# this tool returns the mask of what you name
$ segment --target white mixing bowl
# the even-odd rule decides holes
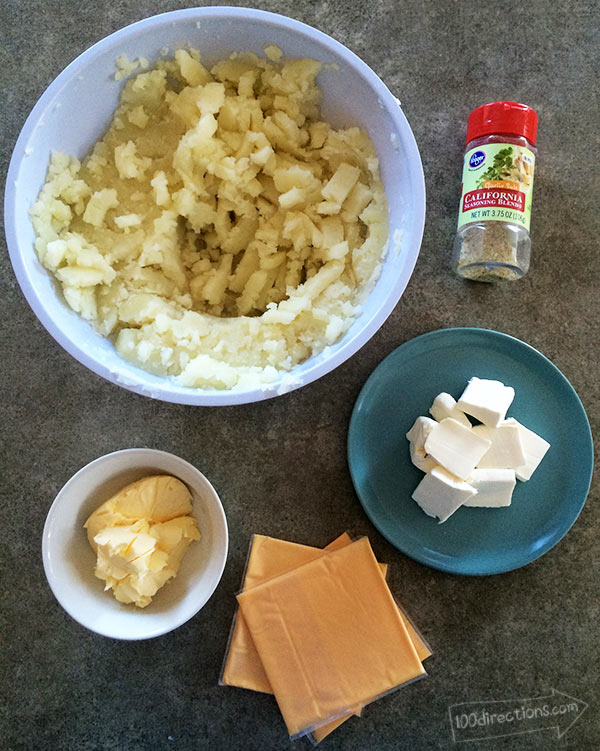
[[[412,131],[395,97],[369,67],[344,46],[318,30],[283,16],[245,8],[208,7],[182,10],[151,17],[117,31],[85,51],[59,75],[40,98],[26,122],[16,144],[9,169],[5,197],[5,223],[9,253],[20,285],[36,316],[62,347],[95,373],[127,389],[166,401],[198,405],[225,405],[245,403],[272,397],[316,380],[348,359],[378,330],[401,298],[416,262],[423,233],[425,210],[424,177],[419,153]],[[186,388],[169,379],[155,376],[121,359],[109,340],[101,337],[65,303],[55,281],[38,260],[33,247],[35,236],[28,213],[44,182],[52,149],[83,158],[108,127],[124,84],[114,80],[116,58],[125,52],[130,59],[144,57],[155,62],[165,48],[196,47],[208,63],[226,58],[232,51],[252,51],[261,56],[268,44],[278,44],[286,57],[310,57],[330,65],[317,78],[323,92],[322,116],[336,127],[359,125],[367,130],[379,156],[381,174],[388,198],[390,219],[390,245],[380,278],[357,319],[340,342],[299,365],[266,388],[220,391]]]

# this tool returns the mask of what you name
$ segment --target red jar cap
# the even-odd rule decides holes
[[[472,111],[468,119],[466,140],[467,144],[472,140],[481,136],[493,134],[507,134],[526,137],[534,146],[536,142],[538,117],[536,112],[531,108],[523,104],[507,101],[486,103]]]

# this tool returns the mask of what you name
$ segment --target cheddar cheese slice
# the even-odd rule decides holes
[[[291,737],[308,733],[333,720],[360,709],[362,705],[403,684],[426,674],[366,537],[334,551],[328,552],[292,570],[243,591],[237,597],[243,615]]]
[[[244,590],[261,583],[306,563],[324,554],[322,549],[307,546],[261,535],[254,535],[247,565],[243,586]],[[238,610],[235,616],[231,638],[220,683],[224,684],[272,694],[272,690],[242,613]],[[325,550],[334,550],[350,543],[351,539],[347,533],[343,533],[328,545]]]
[[[262,582],[309,561],[323,554],[323,550],[269,537],[254,535],[243,582],[242,589]],[[250,633],[242,614],[238,609],[235,615],[229,644],[220,681],[221,685],[235,686],[268,693],[272,691]],[[399,606],[398,607],[406,627],[421,660],[428,658],[433,654]],[[350,713],[315,730],[312,735],[317,744],[355,713]],[[335,550],[353,541],[346,532],[327,545],[325,550]],[[387,572],[387,564],[379,564],[385,578]]]
[[[398,608],[399,613],[405,625],[410,638],[414,645],[420,660],[423,661],[432,655],[430,648],[419,634],[398,603],[396,603]],[[362,705],[359,711],[345,715],[322,726],[314,730],[311,734],[311,738],[315,745],[319,743],[326,737],[354,714],[360,715],[362,709]],[[384,577],[387,578],[388,565],[380,562],[379,566]]]
[[[420,660],[423,661],[428,658],[433,654],[429,646],[418,632],[400,605],[396,602],[397,608]],[[379,564],[384,579],[387,579],[388,565],[383,563]]]
[[[242,588],[246,589],[281,574],[324,554],[322,549],[255,534],[252,541]],[[234,686],[272,694],[272,690],[242,614],[239,610],[235,614],[229,644],[220,681],[221,685]],[[417,631],[399,605],[400,614],[421,661],[431,656],[432,652]],[[352,542],[351,538],[346,532],[326,546],[325,551],[335,550]],[[385,578],[387,574],[387,564],[379,564]]]

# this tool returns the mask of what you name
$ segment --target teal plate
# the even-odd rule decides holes
[[[355,405],[349,427],[348,456],[352,480],[364,510],[377,529],[400,551],[428,566],[448,572],[469,575],[490,575],[516,569],[540,557],[555,545],[573,525],[584,504],[589,489],[593,467],[593,443],[588,419],[579,397],[563,374],[543,355],[518,339],[495,331],[473,328],[454,328],[431,332],[404,343],[383,360],[367,380]],[[461,508],[443,524],[423,513],[410,496],[424,475],[410,461],[408,444],[405,435],[418,415],[426,415],[436,395],[444,390],[458,399],[470,377],[497,379],[515,388],[516,396],[507,413],[544,438],[552,445],[529,482],[517,482],[510,508],[492,509]]]

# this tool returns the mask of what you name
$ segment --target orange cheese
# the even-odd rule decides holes
[[[323,551],[319,548],[314,548],[261,535],[254,535],[242,587],[244,589],[272,578],[322,555]],[[267,693],[273,693],[247,625],[239,608],[234,617],[231,637],[220,683],[229,686],[234,686]],[[408,632],[420,659],[424,660],[431,656],[431,651],[416,631],[400,607],[398,606]],[[354,714],[350,713],[313,731],[313,740],[318,743]],[[345,532],[328,545],[324,550],[335,550],[353,541],[350,536]],[[387,565],[381,562],[380,567],[385,578],[387,572]]]
[[[323,550],[256,534],[253,539],[242,588],[246,588],[265,581],[322,555]],[[229,646],[220,682],[223,685],[235,686],[272,694],[272,690],[242,613],[238,610],[235,615]],[[399,610],[411,639],[421,660],[428,658],[432,653],[399,606]],[[354,713],[350,713],[313,731],[313,739],[317,744],[322,740]],[[346,532],[327,545],[325,550],[333,550],[351,543],[351,538]],[[379,564],[385,578],[387,572],[387,564]]]
[[[399,612],[403,620],[410,638],[414,645],[420,660],[423,661],[432,655],[431,650],[418,633],[408,618],[403,612],[400,606],[397,604]],[[317,745],[327,736],[341,725],[345,721],[355,714],[360,716],[360,711],[345,715],[322,726],[316,729],[311,733],[312,739]],[[387,564],[381,563],[379,565],[383,576],[386,578],[388,568]]]
[[[242,589],[248,588],[286,572],[323,554],[324,550],[261,535],[255,535],[252,542]],[[234,686],[272,694],[272,690],[242,614],[238,610],[235,615],[228,649],[220,682],[223,685]],[[408,632],[420,659],[424,660],[431,656],[432,652],[417,632],[402,609],[398,606]],[[326,546],[325,551],[337,549],[352,542],[348,533],[344,533]],[[380,564],[384,578],[387,573],[387,564]]]
[[[286,541],[262,535],[254,535],[244,580],[243,588],[247,589],[266,581],[321,556],[328,551],[336,550],[351,543],[352,539],[347,533],[343,533],[323,549]]]
[[[296,568],[243,591],[236,597],[291,737],[304,734],[344,715],[359,711],[363,704],[396,687],[426,674],[372,551],[368,539],[363,538],[332,552],[328,552]]]
[[[322,549],[306,546],[256,534],[253,538],[243,585],[243,590],[259,584],[325,554]],[[238,611],[235,616],[232,634],[221,680],[222,684],[268,693],[273,693],[242,613]],[[327,545],[326,550],[332,550],[350,543],[352,539],[346,532]]]
[[[423,661],[428,658],[433,654],[430,648],[417,631],[400,605],[396,602],[400,615],[405,625],[410,638],[415,648],[420,660]],[[388,565],[383,563],[379,564],[383,577],[387,578]]]

